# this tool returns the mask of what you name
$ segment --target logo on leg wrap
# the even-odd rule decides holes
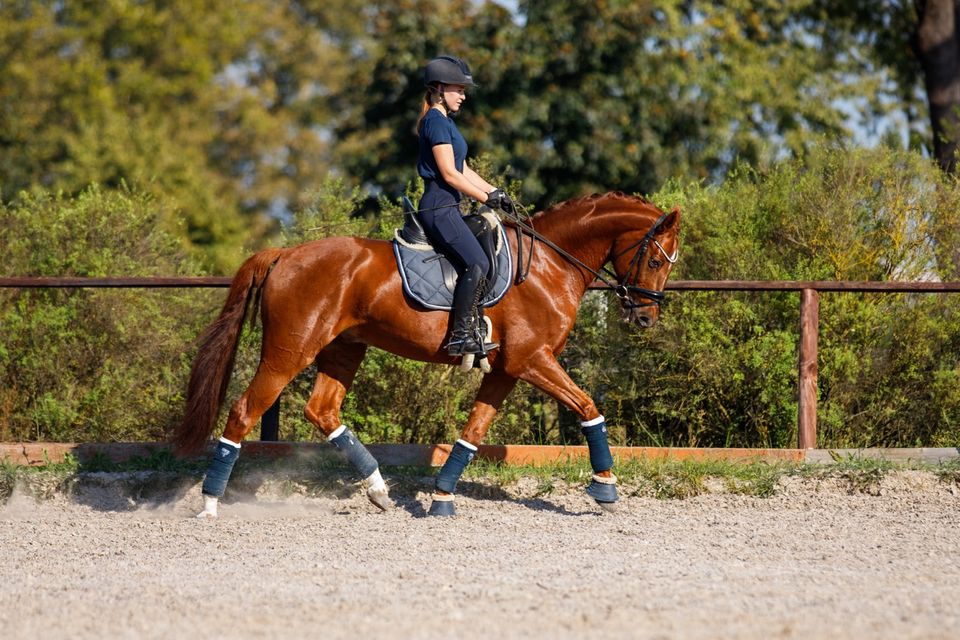
[[[219,441],[208,468],[202,488],[202,494],[219,498],[223,496],[234,466],[239,456],[240,447]]]

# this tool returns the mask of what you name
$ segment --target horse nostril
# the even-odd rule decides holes
[[[648,316],[644,315],[637,316],[637,322],[640,327],[645,328],[649,328],[653,323],[652,319]]]

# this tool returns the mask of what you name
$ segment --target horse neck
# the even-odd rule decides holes
[[[598,271],[608,260],[615,240],[621,235],[632,230],[647,231],[660,215],[653,205],[637,201],[609,197],[604,199],[586,203],[582,206],[545,214],[536,226],[541,233],[594,271]],[[577,271],[592,280],[592,274],[586,274],[581,267],[567,263],[572,270]]]

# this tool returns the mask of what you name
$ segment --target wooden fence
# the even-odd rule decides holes
[[[681,280],[668,282],[666,290],[723,291],[753,291],[800,292],[800,345],[798,363],[798,448],[803,449],[817,449],[817,391],[819,324],[819,293],[824,292],[929,293],[960,292],[960,282],[878,282],[836,281],[747,281],[725,280]],[[0,288],[151,288],[228,287],[232,279],[228,277],[136,277],[114,278],[52,277],[0,277]],[[262,418],[261,439],[277,441],[279,427],[279,401]],[[599,289],[605,288],[598,284],[590,288]]]

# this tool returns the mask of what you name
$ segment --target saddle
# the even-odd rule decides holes
[[[408,198],[404,196],[402,200],[404,212],[404,227],[396,230],[393,242],[394,251],[405,294],[420,305],[432,310],[451,310],[458,273],[447,258],[433,248],[423,228],[416,210]],[[512,283],[513,266],[505,229],[494,212],[482,205],[479,213],[465,216],[465,221],[480,243],[489,260],[491,270],[486,276],[489,285],[480,304],[484,308],[493,306],[505,295]]]

